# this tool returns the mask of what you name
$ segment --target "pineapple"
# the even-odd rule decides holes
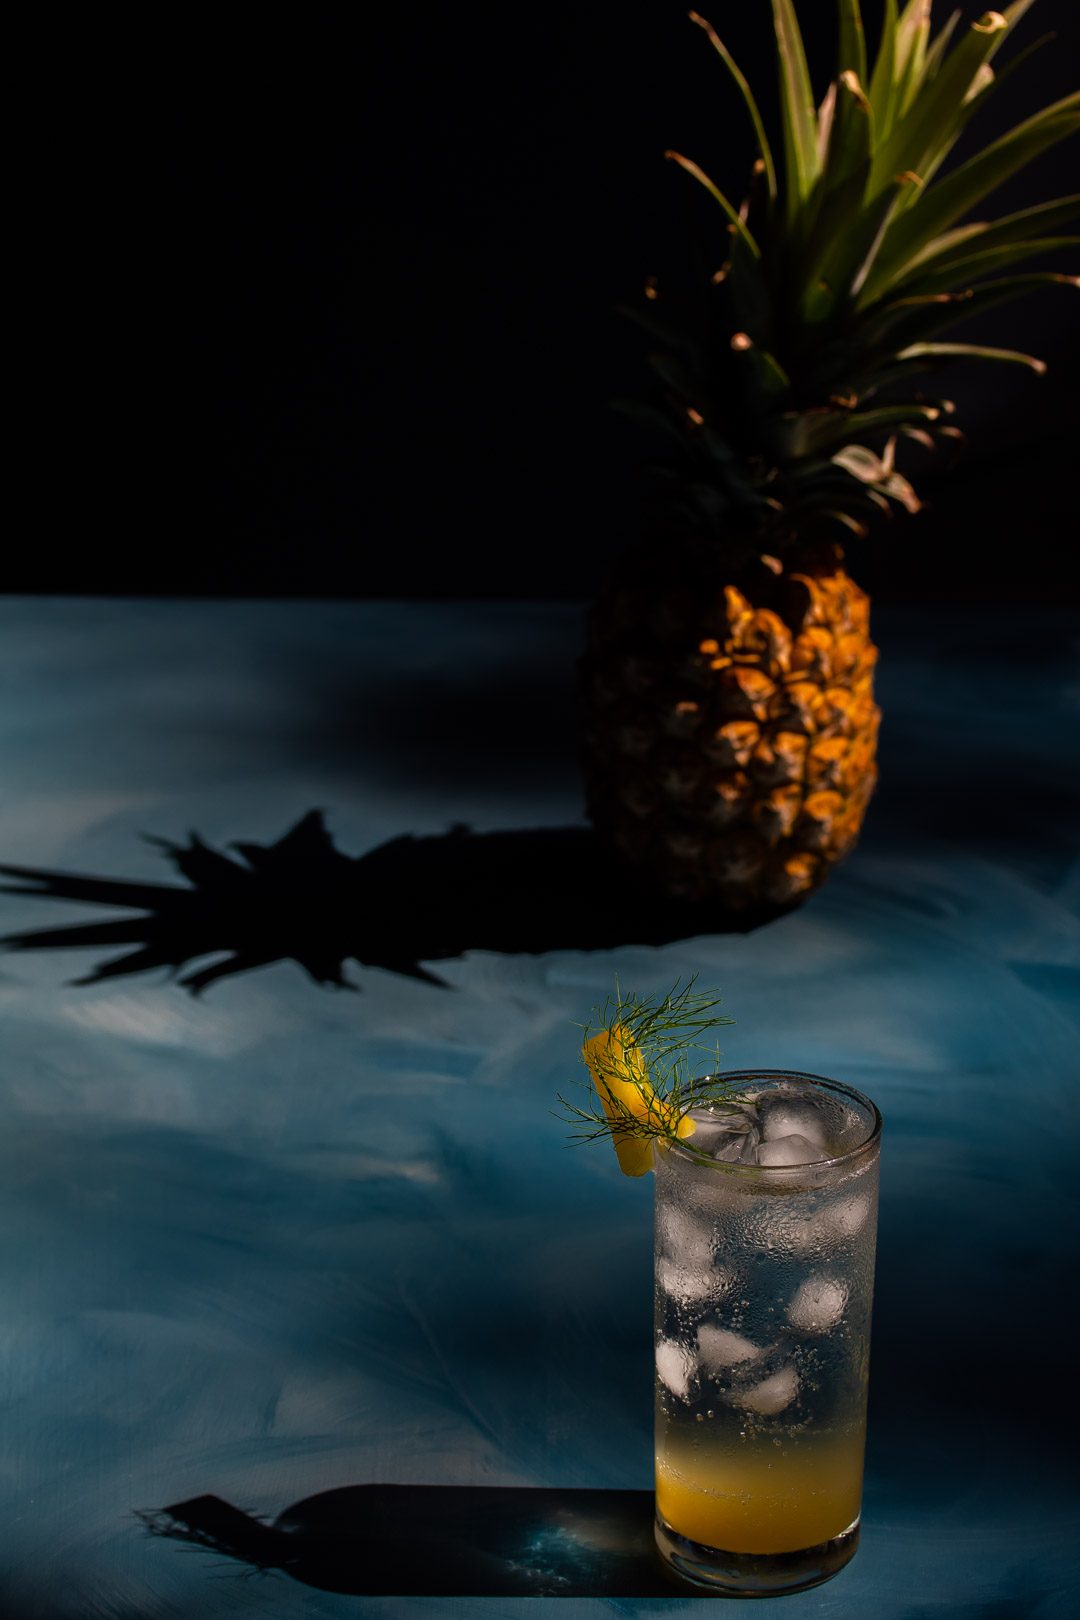
[[[643,537],[592,610],[581,671],[583,764],[589,816],[649,888],[676,899],[717,902],[746,916],[786,906],[811,892],[855,843],[876,779],[877,709],[868,597],[845,572],[842,539],[863,534],[874,512],[919,508],[918,496],[897,465],[897,447],[911,439],[929,449],[959,435],[950,402],[927,391],[927,374],[954,357],[1046,369],[1029,355],[939,337],[963,318],[1046,284],[1078,286],[1077,277],[1012,269],[1024,260],[1078,240],[1060,232],[1080,211],[1078,196],[1051,201],[991,222],[965,219],[998,185],[1080,125],[1080,93],[1046,107],[942,176],[938,172],[964,128],[1001,82],[990,63],[1033,0],[958,27],[958,12],[934,35],[930,0],[885,0],[880,46],[869,68],[858,0],[840,0],[836,76],[816,111],[793,0],[771,0],[780,80],[783,163],[777,166],[752,89],[708,22],[691,12],[743,96],[760,150],[747,198],[737,209],[699,166],[675,151],[666,154],[708,191],[725,216],[724,260],[690,304],[661,297],[653,281],[634,317],[654,339],[655,403],[624,407],[664,433],[668,446]]]

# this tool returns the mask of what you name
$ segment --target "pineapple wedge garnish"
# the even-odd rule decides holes
[[[658,1097],[650,1082],[643,1054],[624,1025],[616,1024],[609,1029],[604,1029],[584,1041],[583,1054],[607,1118],[620,1168],[628,1176],[642,1176],[653,1168],[653,1143],[655,1136],[675,1134],[679,1138],[689,1137],[695,1129],[694,1122],[688,1115],[679,1116],[671,1104]],[[625,1121],[627,1113],[644,1123],[661,1127],[642,1136],[619,1128],[620,1119]]]

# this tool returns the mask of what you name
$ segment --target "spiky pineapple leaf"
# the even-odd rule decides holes
[[[890,440],[883,455],[879,456],[871,449],[861,444],[849,444],[831,457],[831,461],[861,483],[870,487],[883,497],[897,501],[912,513],[918,512],[921,504],[908,480],[896,471],[894,463],[895,440]]]
[[[702,28],[739,89],[752,121],[765,174],[770,199],[775,201],[777,194],[777,177],[772,153],[758,105],[750,85],[729,51],[709,22],[696,11],[690,10],[689,19]]]
[[[839,43],[837,67],[837,80],[846,71],[853,71],[860,83],[865,84],[867,73],[867,61],[864,29],[859,0],[839,0]]]
[[[928,45],[922,73],[922,83],[932,83],[939,70],[956,28],[961,20],[962,14],[959,9],[954,9],[938,33]]]
[[[913,208],[891,223],[859,301],[864,307],[897,281],[911,259],[1034,158],[1080,129],[1080,90],[1035,113],[925,191]]]
[[[807,453],[819,454],[840,443],[909,425],[934,422],[940,415],[939,408],[916,402],[880,407],[873,410],[852,412],[832,419],[808,434]]]
[[[676,151],[669,149],[663,155],[669,160],[673,161],[700,183],[720,205],[731,223],[756,258],[760,258],[760,248],[740,214],[734,207],[730,201],[698,164]]]
[[[786,393],[791,388],[791,380],[784,368],[772,353],[756,345],[743,333],[737,333],[736,339],[748,338],[746,342],[733,342],[733,348],[743,367],[748,373],[752,384],[762,396],[773,397]]]
[[[802,207],[810,195],[818,172],[817,149],[817,124],[814,99],[802,37],[792,0],[771,0],[780,71],[780,98],[785,157],[785,203],[788,228],[793,231],[798,225]]]
[[[957,292],[902,299],[883,309],[865,332],[869,347],[888,341],[891,350],[920,341],[1043,286],[1080,286],[1080,278],[1056,272],[1030,272],[1015,276],[1000,278]]]
[[[1028,241],[1034,237],[1044,237],[1056,227],[1080,217],[1080,193],[1031,207],[994,221],[978,221],[956,228],[931,241],[905,265],[893,283],[894,287],[918,271],[944,269],[968,257],[974,247],[990,249],[1003,245]]]
[[[1029,241],[984,249],[956,260],[941,271],[929,265],[925,271],[902,282],[900,287],[907,295],[925,295],[948,292],[958,285],[967,286],[990,274],[1020,263],[1042,253],[1080,245],[1080,236],[1058,236],[1045,238],[1035,238]]]
[[[980,345],[957,343],[922,342],[911,345],[895,356],[899,362],[953,359],[974,359],[1026,367],[1042,375],[1047,369],[1046,363],[1040,359],[1023,352]]]
[[[1012,0],[1011,4],[1006,7],[1004,15],[1011,31],[1016,25],[1031,8],[1035,4],[1035,0]]]
[[[849,512],[831,508],[826,508],[821,512],[822,517],[838,522],[859,539],[864,539],[869,533],[869,525],[856,518]]]
[[[981,67],[987,64],[1007,36],[1009,24],[1000,13],[988,13],[995,20],[991,26],[972,24],[957,46],[949,53],[934,81],[916,97],[904,117],[891,124],[879,122],[880,143],[874,157],[868,191],[871,198],[898,174],[913,173],[925,184],[925,170],[950,148],[971,115],[974,106],[967,97]]]
[[[819,211],[817,224],[821,225],[829,203],[834,197],[841,196],[849,211],[858,208],[862,193],[853,192],[847,183],[855,176],[864,190],[868,178],[874,139],[874,126],[872,105],[856,73],[846,69],[837,82],[833,137],[830,143],[822,177],[823,204]]]
[[[835,233],[832,257],[826,264],[824,274],[829,285],[837,290],[843,300],[858,297],[878,256],[891,224],[909,188],[919,182],[913,174],[901,174],[896,176],[891,185],[881,191],[872,204],[867,204],[849,225],[847,230]]]
[[[899,20],[896,39],[896,79],[895,102],[897,117],[903,117],[921,83],[931,25],[932,0],[909,0]]]
[[[897,0],[885,0],[881,36],[869,85],[869,97],[874,110],[876,126],[882,138],[887,136],[892,126],[892,114],[896,80],[896,54],[898,19]]]
[[[965,103],[965,116],[962,127],[956,129],[951,137],[939,147],[934,157],[924,162],[922,177],[926,186],[934,178],[952,151],[964,128],[979,114],[990,99],[997,96],[1015,72],[1023,66],[1032,55],[1056,37],[1051,31],[1032,42],[1015,56],[1000,70],[991,68],[988,64],[984,64],[972,85]]]
[[[749,194],[740,208],[695,162],[668,152],[722,206],[728,242],[726,257],[700,307],[706,317],[696,349],[660,338],[667,356],[651,362],[665,383],[664,410],[685,441],[694,478],[681,474],[688,502],[708,524],[731,512],[775,508],[786,534],[804,517],[888,508],[891,501],[916,511],[918,499],[895,465],[897,434],[928,447],[959,432],[946,419],[950,402],[928,400],[915,378],[949,360],[975,359],[1039,368],[1042,362],[1012,350],[953,342],[949,329],[978,312],[1047,285],[1076,285],[1076,279],[1048,270],[1007,273],[1038,254],[1072,244],[1061,228],[1080,212],[1080,198],[1059,198],[998,220],[965,220],[1001,183],[1080,126],[1080,91],[1038,111],[941,179],[938,172],[978,110],[1040,42],[1019,53],[996,78],[990,62],[1035,0],[1018,0],[958,31],[959,11],[934,32],[929,0],[885,0],[880,45],[868,79],[860,0],[838,0],[838,72],[816,109],[794,0],[770,0],[779,73],[785,174],[779,185],[755,93],[711,25],[692,12],[733,79],[755,128],[761,153]],[[884,453],[871,448],[888,434]]]
[[[756,344],[771,351],[775,341],[775,305],[763,273],[761,260],[750,251],[739,234],[732,237],[730,256],[724,277],[718,284],[719,296],[727,298],[732,330],[747,332]]]
[[[1003,86],[1009,82],[1010,78],[1024,66],[1029,58],[1054,39],[1057,35],[1051,30],[1031,42],[1010,59],[1003,67],[994,70],[993,81],[981,94],[983,100],[990,93],[997,94]]]
[[[873,139],[873,110],[854,71],[846,69],[837,82],[833,132],[820,181],[820,196],[812,230],[805,252],[806,269],[802,289],[802,314],[810,322],[832,312],[838,295],[843,296],[862,256],[850,236],[840,239],[850,228],[851,215],[858,217],[870,170]]]

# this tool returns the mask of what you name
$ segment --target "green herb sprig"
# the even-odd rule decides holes
[[[669,991],[651,997],[636,991],[623,992],[617,980],[615,994],[593,1012],[593,1021],[582,1026],[582,1063],[588,1065],[583,1050],[590,1039],[600,1033],[621,1037],[624,1045],[633,1045],[643,1060],[648,1082],[637,1085],[645,1106],[642,1112],[634,1112],[613,1088],[606,1087],[610,1117],[591,1080],[579,1084],[586,1096],[581,1105],[558,1093],[559,1114],[571,1127],[571,1141],[586,1142],[613,1135],[650,1139],[677,1139],[678,1122],[690,1107],[724,1102],[731,1085],[719,1076],[720,1046],[703,1038],[710,1032],[736,1020],[718,1011],[722,998],[714,991],[697,990],[697,974],[684,983],[678,979]],[[604,1082],[607,1074],[623,1082],[632,1077],[609,1061],[599,1063],[599,1081]],[[701,1054],[708,1054],[708,1074],[700,1078]]]

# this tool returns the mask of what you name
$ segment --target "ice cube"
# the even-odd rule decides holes
[[[695,1359],[687,1346],[672,1340],[659,1339],[656,1345],[655,1362],[657,1375],[661,1383],[673,1394],[685,1401],[689,1400],[690,1383],[696,1370]]]
[[[829,1331],[841,1319],[846,1301],[846,1288],[840,1283],[823,1275],[806,1279],[797,1290],[789,1306],[787,1314],[789,1322],[799,1330],[816,1333]]]
[[[763,1109],[762,1135],[767,1142],[791,1135],[798,1135],[822,1147],[827,1147],[829,1135],[825,1113],[821,1105],[809,1100],[779,1098]]]
[[[805,1215],[785,1210],[782,1206],[768,1212],[754,1235],[757,1247],[802,1255],[821,1247],[828,1235],[821,1221],[821,1212]]]
[[[695,1129],[689,1141],[695,1149],[712,1157],[728,1162],[753,1162],[752,1151],[760,1136],[756,1118],[749,1110],[735,1106],[727,1108],[704,1108],[692,1111]]]
[[[720,1098],[690,1108],[691,1117],[698,1123],[708,1123],[713,1122],[726,1128],[748,1129],[760,1126],[757,1103],[740,1095]]]
[[[720,1296],[732,1287],[735,1274],[726,1268],[706,1264],[698,1267],[683,1265],[662,1254],[657,1263],[656,1275],[659,1288],[678,1303],[689,1304]]]
[[[711,1290],[711,1279],[708,1267],[699,1270],[679,1265],[669,1257],[661,1255],[656,1264],[656,1280],[660,1290],[678,1303],[687,1304],[703,1300],[708,1297]]]
[[[727,1173],[718,1160],[713,1167],[703,1166],[700,1174],[695,1177],[693,1185],[687,1188],[688,1201],[704,1222],[708,1223],[712,1234],[714,1249],[722,1233],[729,1234],[732,1217],[745,1208],[747,1196],[753,1190],[747,1178]]]
[[[831,1133],[835,1140],[837,1151],[848,1151],[862,1144],[867,1138],[870,1132],[870,1126],[864,1114],[846,1106],[840,1106],[837,1126]]]
[[[760,1249],[779,1249],[790,1254],[825,1254],[855,1235],[870,1211],[870,1200],[858,1197],[806,1213],[785,1209],[781,1202],[778,1208],[769,1210],[750,1235],[751,1244]]]
[[[715,1239],[712,1227],[694,1219],[675,1203],[663,1203],[657,1209],[657,1226],[662,1252],[678,1265],[697,1271],[709,1269]]]
[[[701,1110],[690,1113],[695,1127],[690,1139],[694,1147],[705,1153],[711,1153],[715,1143],[724,1141],[731,1135],[744,1133],[747,1127],[743,1125],[731,1115]]]
[[[869,1196],[860,1194],[830,1203],[809,1212],[786,1209],[783,1200],[776,1200],[777,1207],[766,1211],[749,1233],[749,1239],[755,1247],[784,1251],[793,1255],[823,1254],[855,1236],[867,1220],[870,1210]]]
[[[712,1157],[721,1162],[752,1164],[756,1162],[755,1154],[759,1139],[756,1133],[729,1133],[722,1139],[718,1138],[710,1150]]]
[[[868,1195],[860,1194],[839,1201],[825,1212],[828,1216],[831,1232],[836,1238],[853,1237],[861,1230],[870,1213],[870,1199]]]
[[[762,1354],[761,1348],[740,1334],[713,1324],[705,1324],[698,1330],[698,1347],[701,1366],[710,1373],[717,1373],[754,1360]]]
[[[806,1165],[820,1160],[827,1155],[821,1144],[811,1140],[799,1133],[794,1133],[762,1141],[756,1152],[756,1163],[766,1167]]]
[[[799,1392],[799,1379],[794,1367],[788,1365],[757,1384],[731,1395],[733,1403],[744,1409],[763,1415],[774,1415],[782,1411],[793,1402]]]
[[[758,1138],[745,1131],[716,1131],[709,1140],[709,1147],[703,1147],[703,1152],[708,1154],[710,1158],[718,1158],[722,1165],[738,1165],[738,1163],[753,1163],[753,1151],[758,1143]]]

